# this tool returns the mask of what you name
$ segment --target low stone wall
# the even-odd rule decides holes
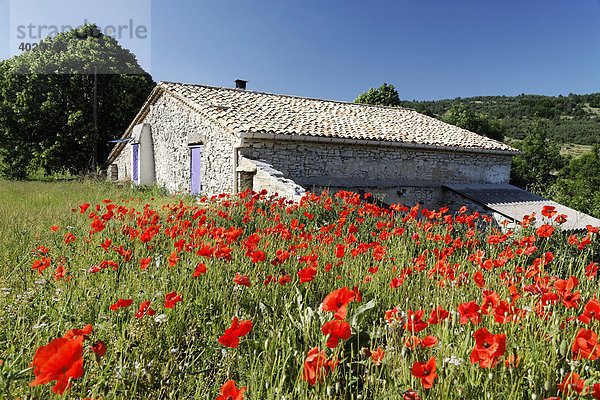
[[[306,192],[304,188],[292,180],[283,176],[282,172],[275,169],[269,164],[265,162],[256,160],[252,160],[245,158],[240,158],[238,170],[239,177],[239,187],[241,192],[248,187],[257,192],[264,190],[273,195],[277,194],[280,197],[284,197],[291,200],[298,201],[304,196]],[[245,181],[251,179],[251,183]]]
[[[302,185],[336,186],[341,180],[348,186],[411,186],[410,182],[429,182],[433,184],[454,183],[508,183],[510,174],[511,156],[477,153],[450,151],[422,150],[406,148],[363,145],[345,145],[334,143],[303,142],[257,139],[249,139],[244,147],[240,149],[240,154],[250,159],[266,161],[285,176]]]

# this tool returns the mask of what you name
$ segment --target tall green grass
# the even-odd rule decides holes
[[[596,240],[583,250],[575,250],[559,232],[547,239],[536,238],[538,249],[488,271],[467,259],[478,250],[485,251],[485,259],[496,259],[509,246],[515,251],[525,246],[514,241],[534,233],[530,228],[495,245],[488,243],[490,227],[454,222],[451,229],[442,216],[404,220],[408,210],[391,215],[364,203],[334,197],[329,205],[324,197],[300,206],[262,199],[250,203],[248,198],[197,203],[192,197],[163,196],[155,190],[120,189],[103,183],[85,182],[42,183],[0,181],[0,234],[4,241],[0,251],[0,359],[5,360],[0,369],[0,398],[54,398],[50,385],[28,386],[35,376],[29,366],[37,349],[69,330],[91,324],[94,328],[87,345],[101,339],[109,349],[102,359],[86,351],[84,373],[65,394],[65,398],[100,397],[104,399],[185,398],[214,399],[227,379],[234,379],[238,387],[247,386],[246,399],[384,399],[400,399],[408,388],[417,390],[422,398],[466,398],[539,399],[557,394],[557,385],[571,369],[592,383],[600,382],[599,361],[573,360],[570,347],[581,324],[575,320],[561,327],[566,317],[579,316],[586,302],[599,292],[598,279],[587,279],[585,268],[595,257]],[[340,364],[314,387],[301,380],[304,360],[311,347],[326,348],[321,326],[334,318],[320,307],[324,297],[334,289],[357,286],[363,301],[350,303],[347,320],[352,328],[352,337],[327,350],[328,357],[338,357]],[[576,308],[567,309],[559,302],[548,308],[547,319],[535,314],[539,299],[519,289],[534,280],[520,274],[548,251],[554,252],[554,260],[542,269],[551,277],[578,276],[582,300]],[[482,289],[474,284],[473,273],[483,271],[487,289],[496,291],[502,300],[510,299],[510,286],[501,272],[524,279],[516,284],[522,297],[514,302],[528,314],[514,323],[500,324],[487,314],[479,325],[461,324],[456,309],[461,302],[482,302]],[[424,309],[427,318],[432,307],[439,305],[452,312],[452,318],[415,335],[435,335],[440,342],[431,348],[408,349],[403,321],[386,321],[385,312],[397,306],[400,314]],[[475,343],[472,332],[482,327],[507,335],[507,352],[494,369],[483,369],[468,360]],[[196,255],[197,247],[185,250],[185,245],[204,242],[214,248],[217,236],[227,229],[242,229],[240,237],[226,244],[232,249],[230,261]],[[225,348],[217,341],[235,317],[253,322],[253,328],[237,348]],[[421,382],[410,373],[413,363],[436,357],[438,378],[431,389],[422,389]],[[127,210],[107,220],[105,230],[91,234],[89,213],[106,214],[105,198]],[[146,244],[126,232],[134,228],[142,232],[156,211],[161,231]],[[261,236],[257,249],[265,251],[266,261],[252,263],[242,243],[255,231]],[[314,280],[300,285],[297,272],[309,264],[299,257],[316,255],[317,274]],[[41,256],[34,251],[43,244],[54,263],[40,275],[31,265]],[[386,247],[386,256],[380,261],[373,258],[373,247],[353,257],[350,250],[375,242]],[[444,265],[455,269],[454,279],[442,279],[432,271],[443,253]],[[133,315],[142,301],[149,300],[157,315],[137,319]],[[375,366],[365,350],[375,350],[379,345],[386,351],[381,366]],[[164,308],[165,294],[174,291],[184,297],[174,308]],[[52,273],[61,259],[71,279],[56,281]],[[88,272],[103,260],[117,261],[120,267]],[[111,311],[110,306],[120,299],[133,299],[132,307]],[[168,260],[184,238],[180,261],[170,268]],[[282,248],[294,253],[278,266],[271,263]],[[506,367],[505,359],[510,353],[522,357],[518,368]],[[248,275],[252,286],[241,286],[232,281],[237,273]],[[276,279],[289,274],[291,282],[262,284],[269,275]],[[112,248],[120,246],[133,252],[129,263]],[[346,255],[339,260],[334,254],[335,244],[346,244]],[[390,281],[410,269],[401,285],[392,289]],[[200,261],[208,271],[199,277],[191,277]],[[141,271],[138,260],[153,257],[148,269]],[[68,245],[64,241],[64,234],[73,234],[77,239]],[[84,201],[92,205],[83,215],[78,210]],[[107,252],[100,245],[107,239],[113,240]],[[418,257],[425,257],[422,270],[415,266]],[[200,223],[199,209],[205,210],[206,222]],[[589,326],[598,333],[599,320]],[[195,231],[210,224],[208,232]],[[402,234],[393,234],[395,228],[406,230]]]

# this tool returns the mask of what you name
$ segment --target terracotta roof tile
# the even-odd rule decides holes
[[[159,86],[188,102],[202,112],[223,125],[235,133],[260,133],[331,137],[346,139],[371,140],[410,143],[416,144],[505,151],[518,151],[505,144],[443,122],[406,108],[375,106],[344,102],[265,93],[247,90],[167,82],[160,82]]]

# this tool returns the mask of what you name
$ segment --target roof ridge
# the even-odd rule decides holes
[[[284,97],[307,100],[321,101],[367,107],[387,109],[398,110],[403,110],[417,112],[415,109],[398,106],[389,106],[375,105],[363,103],[358,103],[346,101],[303,96],[277,93],[266,92],[255,90],[233,88],[202,84],[194,84],[181,82],[163,81],[159,81],[157,85],[166,84],[170,84],[190,86],[196,86],[213,89],[223,89],[232,91],[245,93],[248,92],[258,94],[269,95],[273,96]]]

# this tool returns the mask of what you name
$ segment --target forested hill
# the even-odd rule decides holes
[[[514,139],[522,139],[524,135],[523,123],[539,117],[546,119],[548,138],[553,141],[560,143],[592,144],[600,142],[600,93],[593,94],[560,96],[556,97],[522,94],[516,97],[498,96],[483,96],[433,101],[401,101],[401,106],[414,109],[422,113],[439,118],[454,106],[463,106],[474,112],[487,114],[492,118],[498,118],[506,128],[505,136]]]

